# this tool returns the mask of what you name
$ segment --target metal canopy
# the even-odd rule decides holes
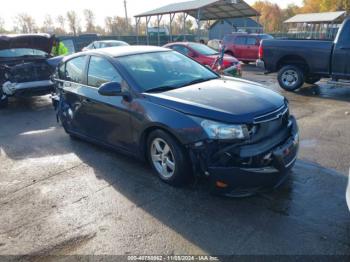
[[[194,1],[190,1],[171,4],[157,9],[140,14],[136,15],[136,18],[162,15],[178,13],[185,13],[202,21],[205,20],[217,20],[231,18],[233,18],[259,16],[260,14],[243,0],[196,0]],[[200,10],[200,17],[198,17],[198,13]]]
[[[340,19],[344,16],[345,18],[346,12],[347,11],[341,11],[337,12],[330,12],[318,13],[300,14],[293,17],[285,21],[284,23],[318,23],[335,22]]]
[[[196,19],[198,35],[199,36],[201,24],[201,21],[218,20],[233,18],[260,16],[260,14],[243,0],[197,0],[193,1],[189,1],[171,4],[157,9],[140,14],[135,16],[136,23],[137,41],[138,42],[139,27],[141,18],[146,18],[146,26],[147,44],[149,44],[148,25],[152,16],[157,16],[158,36],[158,45],[160,44],[159,29],[160,23],[164,15],[169,15],[170,19],[170,35],[169,40],[172,41],[172,24],[176,13],[183,13],[184,17],[183,22],[183,29],[184,39],[185,41],[186,29],[186,20],[189,15]]]

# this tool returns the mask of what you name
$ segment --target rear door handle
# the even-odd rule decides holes
[[[349,50],[350,48],[350,46],[343,46],[339,48],[342,50]]]

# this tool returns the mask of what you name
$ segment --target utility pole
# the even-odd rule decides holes
[[[124,5],[125,13],[126,25],[128,29],[128,19],[127,6],[127,2],[128,1],[124,0]]]

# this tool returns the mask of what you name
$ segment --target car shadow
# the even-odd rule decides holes
[[[41,96],[43,97],[23,98],[12,98],[8,107],[0,110],[0,148],[8,158],[18,160],[30,158],[38,158],[50,155],[61,155],[70,152],[67,149],[66,135],[62,132],[55,132],[61,128],[57,123],[56,117],[49,96]],[[58,141],[58,143],[52,143],[52,141]]]
[[[130,201],[156,219],[179,234],[189,242],[210,254],[222,255],[243,254],[309,254],[313,251],[321,254],[336,250],[340,253],[350,253],[350,249],[348,234],[350,227],[345,200],[345,194],[346,178],[334,171],[328,170],[315,164],[303,161],[298,161],[290,179],[278,189],[252,197],[240,199],[221,197],[211,195],[208,190],[209,186],[206,180],[198,180],[184,188],[175,188],[165,184],[156,177],[145,163],[139,162],[134,159],[85,142],[80,140],[72,141],[74,145],[74,153],[86,164],[93,169],[97,178],[105,181]],[[322,235],[327,240],[322,240]]]

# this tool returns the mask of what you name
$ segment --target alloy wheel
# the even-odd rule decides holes
[[[174,175],[175,169],[175,158],[170,146],[168,145],[166,141],[160,138],[155,138],[157,139],[154,139],[151,145],[151,156],[153,164],[160,176],[161,175],[164,179],[168,179],[170,178]]]

